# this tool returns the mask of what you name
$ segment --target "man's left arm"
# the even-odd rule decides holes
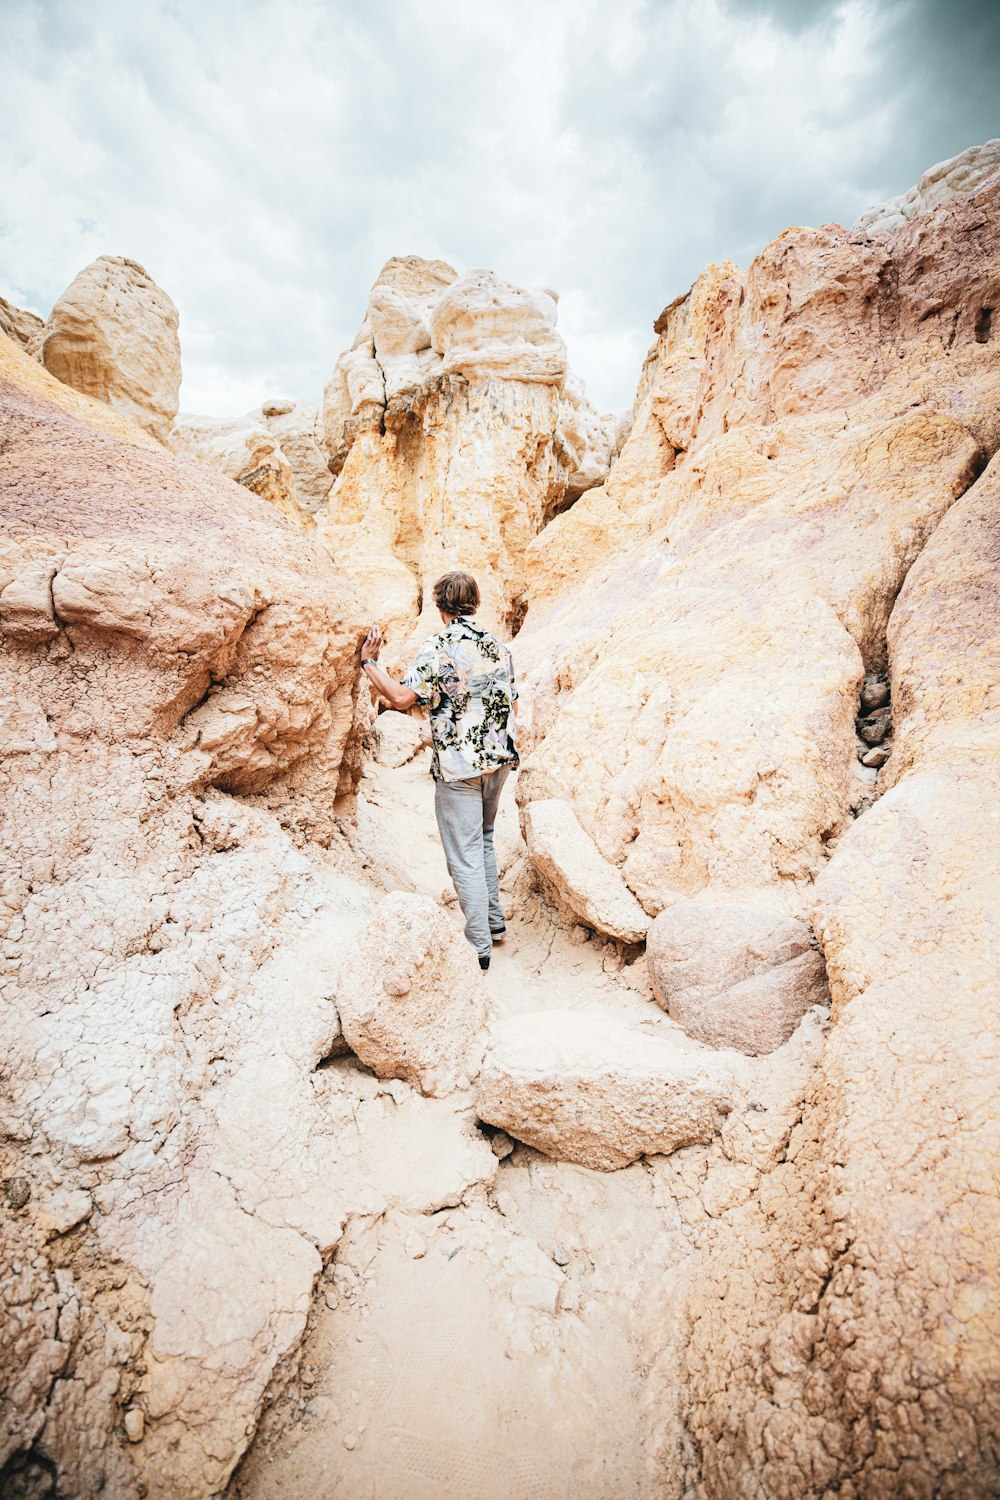
[[[372,626],[363,644],[361,654],[362,669],[369,680],[383,698],[397,711],[407,711],[417,700],[417,694],[410,688],[398,682],[377,661],[383,643],[379,626]]]

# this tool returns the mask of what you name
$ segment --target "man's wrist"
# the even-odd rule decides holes
[[[377,664],[377,658],[365,658],[361,657],[361,666],[363,667],[370,664]]]

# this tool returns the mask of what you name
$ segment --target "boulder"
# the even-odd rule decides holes
[[[532,1012],[505,1019],[494,1032],[478,1082],[477,1111],[481,1119],[554,1158],[605,1171],[616,1170],[647,1154],[667,1153],[714,1138],[731,1110],[738,1090],[731,1061],[660,1036],[647,1036],[614,1019],[572,1011]]]
[[[570,803],[557,798],[532,801],[523,811],[523,831],[531,865],[545,892],[573,918],[609,936],[628,943],[639,943],[645,936],[650,919],[627,886],[618,870],[604,858],[581,826]]]
[[[359,935],[339,974],[336,999],[345,1039],[357,1056],[381,1077],[403,1079],[426,1094],[439,1096],[464,1086],[477,1074],[484,1044],[487,1004],[485,985],[474,951],[433,899],[396,892],[385,899]]]
[[[421,749],[431,745],[430,725],[426,719],[414,714],[387,711],[378,715],[367,737],[367,743],[379,765],[388,768],[398,768],[413,759]]]
[[[550,292],[531,292],[509,283],[488,270],[473,270],[453,283],[435,305],[431,318],[431,340],[434,351],[441,356],[443,374],[464,374],[469,379],[495,377],[564,387],[568,369],[565,344],[556,329],[556,299]]]
[[[44,366],[63,383],[108,404],[166,445],[178,409],[181,369],[177,308],[141,265],[125,258],[103,256],[81,271],[56,303],[46,323],[40,351]]]
[[[830,1003],[824,963],[806,924],[768,905],[707,895],[671,907],[654,918],[647,935],[647,961],[656,1002],[692,1037],[713,1047],[732,1047],[752,1055],[770,1052],[784,1043],[812,1005]]]

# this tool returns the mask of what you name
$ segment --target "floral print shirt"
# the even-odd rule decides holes
[[[518,757],[515,745],[513,704],[518,697],[510,651],[497,636],[477,625],[473,618],[458,617],[424,643],[402,681],[417,695],[417,702],[428,706],[433,744],[432,774],[436,780],[453,781],[473,777],[505,765],[517,766]]]

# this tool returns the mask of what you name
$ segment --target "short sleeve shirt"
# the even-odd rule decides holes
[[[424,643],[402,681],[429,710],[433,747],[432,775],[438,780],[456,781],[518,764],[513,706],[518,696],[510,650],[498,637],[465,617],[459,617]]]

